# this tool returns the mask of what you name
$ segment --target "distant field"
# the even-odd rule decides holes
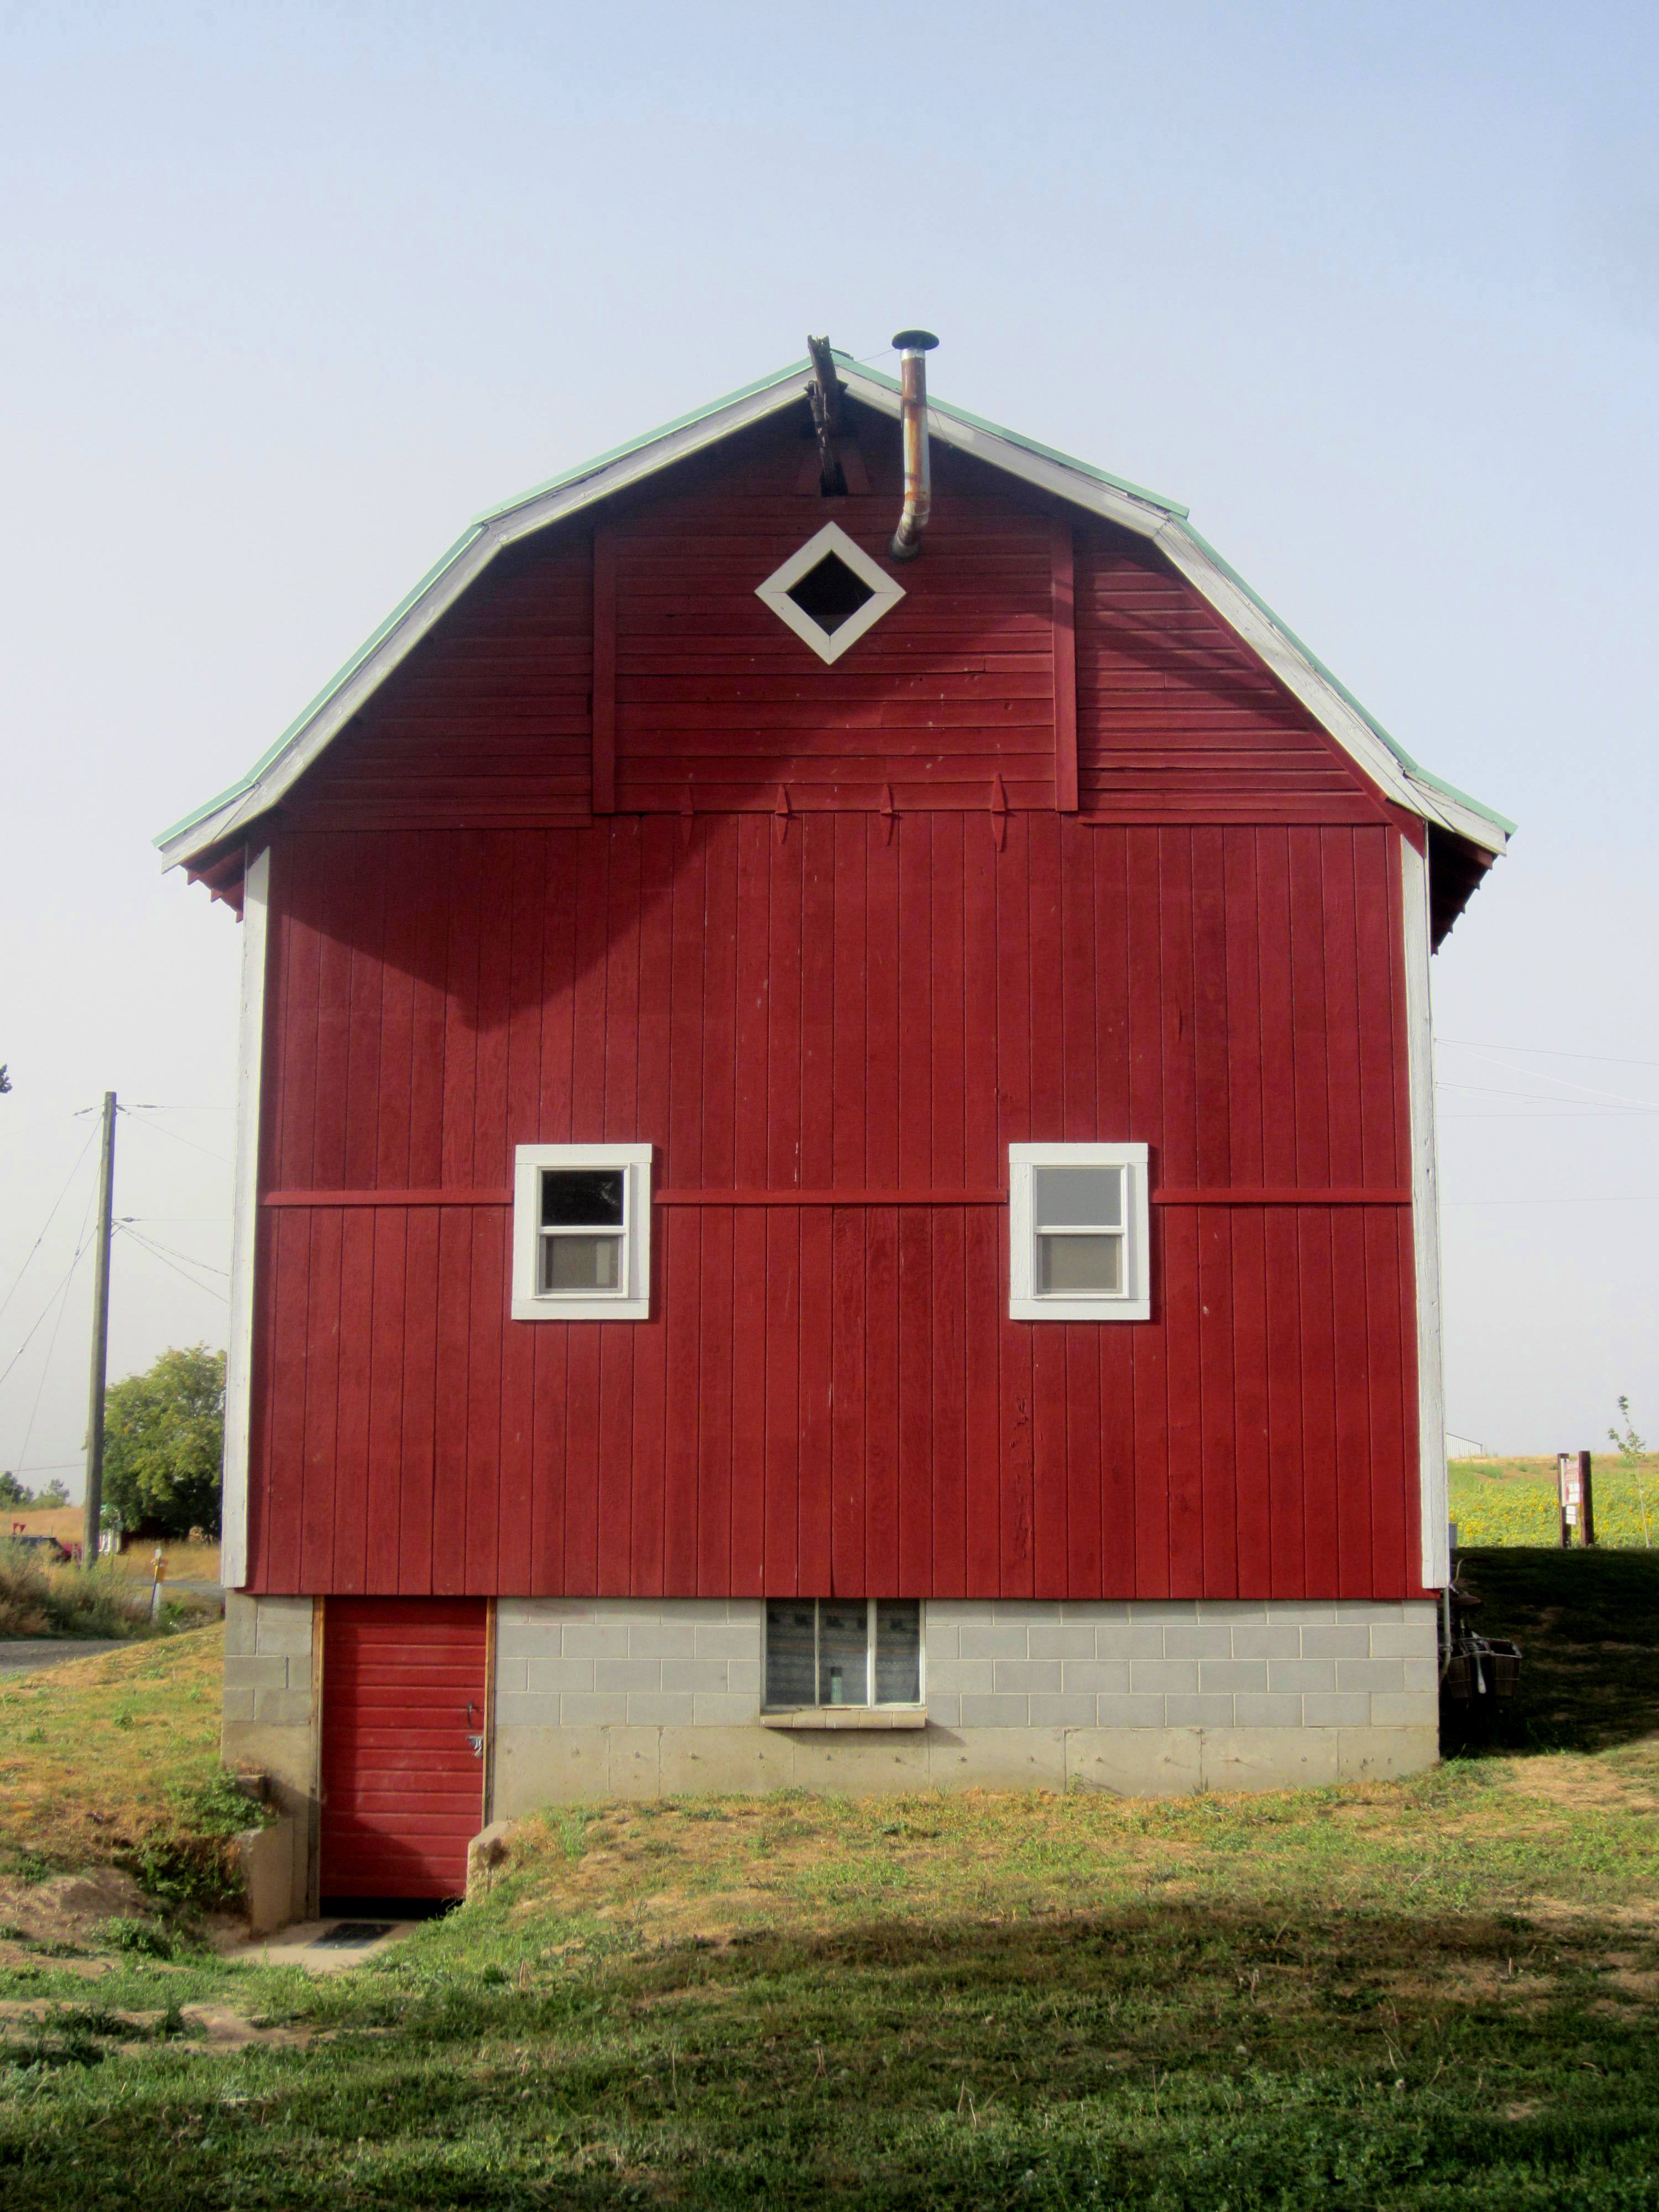
[[[1554,1458],[1517,1457],[1454,1461],[1449,1467],[1450,1518],[1457,1524],[1461,1547],[1553,1546],[1559,1540]],[[1650,1537],[1659,1542],[1659,1455],[1644,1459],[1634,1474],[1613,1454],[1596,1457],[1592,1469],[1596,1540],[1607,1547],[1648,1548]],[[1640,1491],[1646,1489],[1647,1521],[1644,1528]]]

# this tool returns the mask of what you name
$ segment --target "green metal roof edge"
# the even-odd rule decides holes
[[[264,770],[278,759],[290,741],[320,710],[378,646],[421,596],[482,535],[482,525],[474,522],[405,595],[259,758],[232,785],[153,838],[152,844],[160,848],[252,787]]]
[[[578,482],[676,432],[715,416],[726,409],[799,374],[811,374],[811,360],[802,359],[731,392],[712,403],[696,409],[482,511],[474,520],[475,527],[481,526],[543,496]]]
[[[989,434],[1017,447],[1124,493],[1184,521],[1190,511],[1186,506],[1080,459],[938,398],[928,393],[927,410]],[[837,352],[836,359],[858,369],[860,374],[897,394],[902,388],[896,380]]]
[[[1492,808],[1424,768],[1390,733],[1344,684],[1201,533],[1187,522],[1186,534],[1231,582],[1265,615],[1280,634],[1364,722],[1413,777],[1465,806],[1510,835],[1519,826]]]

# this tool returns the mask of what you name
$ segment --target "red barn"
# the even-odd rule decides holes
[[[159,842],[242,915],[246,986],[226,1491],[226,1755],[276,1775],[310,1838],[295,1897],[449,1893],[480,1825],[554,1798],[722,1788],[1089,1784],[1139,1792],[1399,1773],[1436,1756],[1436,1594],[1447,1577],[1429,1007],[1430,957],[1510,827],[1415,766],[1167,501],[940,403],[919,404],[920,342],[899,384],[828,350],[482,517],[248,775]]]

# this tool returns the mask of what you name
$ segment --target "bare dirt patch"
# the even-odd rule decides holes
[[[61,1875],[34,1885],[0,1881],[0,1923],[21,1930],[25,1939],[33,1944],[86,1942],[98,1925],[113,1917],[151,1917],[154,1908],[131,1875],[112,1867],[100,1867],[78,1874]]]

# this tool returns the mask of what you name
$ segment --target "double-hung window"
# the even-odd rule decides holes
[[[512,1316],[515,1319],[645,1319],[650,1310],[650,1146],[518,1146],[515,1164]]]
[[[1011,1318],[1028,1320],[1141,1320],[1149,1318],[1147,1147],[1131,1144],[1026,1145],[1010,1146]]]
[[[769,1600],[766,1616],[765,1705],[769,1709],[917,1705],[921,1700],[921,1606],[916,1600]]]

